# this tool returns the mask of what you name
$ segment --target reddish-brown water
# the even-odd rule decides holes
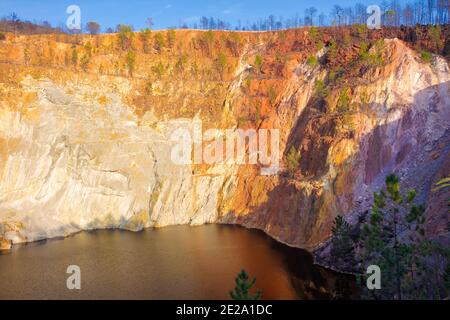
[[[332,273],[312,264],[312,258],[307,252],[281,245],[260,231],[250,230],[235,226],[208,225],[199,227],[178,226],[159,229],[149,229],[138,233],[116,230],[106,230],[80,233],[64,239],[51,240],[20,246],[15,246],[11,252],[0,255],[0,299],[229,299],[228,293],[234,286],[234,277],[243,268],[252,276],[258,277],[255,287],[262,290],[264,299],[322,298],[326,296],[319,292],[326,292]],[[78,265],[81,270],[81,290],[67,290],[66,281],[69,276],[66,272],[68,265]]]

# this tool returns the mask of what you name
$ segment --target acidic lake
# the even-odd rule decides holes
[[[234,287],[234,279],[241,269],[245,269],[251,277],[256,276],[257,280],[254,288],[262,289],[262,299],[321,299],[329,297],[329,289],[337,274],[313,264],[312,256],[306,251],[286,246],[275,241],[260,231],[225,225],[207,225],[198,227],[178,226],[159,229],[148,229],[137,233],[118,230],[105,230],[82,232],[63,239],[55,239],[14,246],[12,250],[0,255],[0,299],[229,299],[229,293]],[[68,278],[67,269],[71,265],[78,265],[81,271],[81,290],[68,290],[66,283]]]

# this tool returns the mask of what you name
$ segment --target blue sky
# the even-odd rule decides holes
[[[328,15],[333,5],[338,4],[343,7],[355,5],[356,1],[351,0],[219,0],[126,0],[9,0],[0,0],[0,18],[14,11],[24,20],[37,21],[48,21],[56,26],[65,22],[67,18],[66,9],[70,4],[76,4],[81,8],[82,20],[83,24],[93,20],[99,22],[103,28],[114,27],[120,23],[132,24],[137,29],[145,27],[145,21],[147,17],[153,17],[155,22],[154,28],[159,29],[178,25],[182,22],[191,23],[203,15],[222,19],[236,24],[239,19],[244,25],[246,21],[254,21],[273,13],[275,16],[292,17],[297,11],[302,17],[306,8],[313,6]],[[361,0],[357,2],[368,5],[380,2],[377,0]]]

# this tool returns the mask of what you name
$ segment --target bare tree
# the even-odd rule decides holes
[[[354,18],[353,9],[351,7],[347,7],[343,9],[344,20],[344,24],[350,25],[354,23]]]
[[[392,25],[396,26],[400,26],[401,16],[401,11],[402,11],[400,3],[399,4],[398,0],[391,0],[390,7],[393,13],[392,18]]]
[[[419,0],[416,2],[417,18],[417,23],[424,24],[426,23],[426,7],[425,0]]]
[[[449,16],[450,4],[449,0],[437,0],[436,6],[437,14],[437,19],[436,23],[439,24],[444,24],[448,23]]]
[[[360,3],[358,3],[355,5],[354,12],[355,18],[355,22],[359,24],[363,24],[365,23],[367,18],[366,17],[367,15],[366,10],[366,6]]]
[[[405,24],[406,25],[410,26],[414,24],[414,10],[411,4],[407,4],[404,9],[403,12],[403,20]]]
[[[149,29],[151,30],[154,24],[154,21],[153,17],[148,17],[146,20],[146,24]]]
[[[305,10],[305,24],[312,25],[313,25],[314,17],[317,12],[317,9],[314,7],[310,7]],[[307,20],[308,22],[308,23],[306,22]]]
[[[20,21],[18,14],[15,12],[11,12],[9,16],[10,17],[8,17],[11,22],[16,23]]]
[[[185,28],[189,27],[215,30],[252,30],[256,31],[289,29],[305,25],[311,26],[316,24],[322,26],[330,24],[340,26],[358,24],[365,24],[369,14],[366,12],[367,6],[361,3],[357,3],[353,6],[343,7],[339,5],[334,5],[329,15],[322,13],[318,14],[318,10],[313,6],[306,9],[304,15],[304,19],[300,18],[298,13],[285,19],[271,15],[264,18],[260,18],[253,22],[249,21],[245,23],[239,21],[234,25],[227,21],[217,18],[203,16],[196,21],[188,24],[181,20],[178,27]],[[417,24],[444,24],[448,23],[449,15],[449,6],[450,0],[381,0],[380,6],[383,14],[382,19],[382,24],[388,26],[399,26],[402,24],[410,26]],[[93,25],[86,24],[86,30],[92,34],[96,34],[100,31]],[[153,18],[148,18],[146,22],[148,29],[152,28],[154,24]],[[18,19],[17,14],[11,14],[8,20],[13,21]]]
[[[208,29],[209,23],[209,21],[207,17],[206,16],[202,16],[200,20],[200,22],[201,28],[205,30]]]
[[[268,24],[269,30],[273,30],[275,25],[275,17],[274,15],[270,15],[268,18]]]
[[[322,26],[324,26],[325,25],[325,21],[326,17],[324,13],[322,12],[321,12],[318,17],[319,21],[319,25]]]
[[[334,5],[332,9],[331,14],[334,19],[335,24],[340,25],[341,25],[342,21],[343,12],[343,8],[342,7],[338,5]]]
[[[18,14],[15,12],[11,12],[13,13],[10,13],[9,17],[8,17],[11,22],[14,29],[14,35],[17,36],[17,30],[18,24],[20,21]]]
[[[435,5],[435,0],[427,0],[427,8],[428,22],[429,24],[433,24],[433,12]]]

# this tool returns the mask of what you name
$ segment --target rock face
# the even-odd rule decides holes
[[[1,238],[0,239],[0,251],[3,250],[10,250],[11,248],[11,242],[5,239]]]
[[[15,243],[71,234],[81,230],[104,228],[120,228],[139,230],[146,227],[182,224],[199,224],[216,222],[218,218],[218,205],[227,196],[233,181],[233,168],[218,175],[193,175],[191,166],[174,164],[171,160],[171,150],[175,143],[170,141],[170,134],[177,128],[190,128],[194,119],[179,119],[168,121],[157,121],[149,116],[138,123],[137,117],[120,100],[116,92],[130,89],[126,81],[117,83],[115,89],[101,85],[94,88],[80,84],[60,87],[48,79],[38,81],[28,77],[21,82],[21,90],[35,95],[36,99],[26,112],[35,112],[34,119],[28,119],[17,112],[4,109],[1,115],[1,129],[9,155],[3,163],[3,173],[0,187],[2,220],[5,227],[4,236]]]
[[[386,40],[386,65],[361,76],[369,81],[355,84],[352,89],[353,94],[352,103],[358,103],[361,96],[369,96],[371,102],[365,106],[361,104],[358,112],[353,113],[343,127],[335,115],[318,115],[312,104],[307,104],[309,88],[306,84],[295,94],[282,97],[289,103],[279,105],[280,114],[292,109],[292,100],[299,101],[300,116],[296,117],[296,122],[289,134],[286,151],[291,145],[301,150],[302,158],[300,162],[301,176],[296,179],[277,177],[270,181],[256,177],[243,187],[246,191],[238,196],[238,206],[244,214],[233,214],[226,217],[226,221],[260,228],[283,241],[311,249],[326,240],[331,234],[332,221],[337,214],[345,215],[349,221],[355,222],[358,216],[370,209],[373,199],[371,195],[383,185],[386,176],[393,171],[399,175],[404,188],[415,188],[418,192],[420,202],[425,203],[433,187],[434,175],[441,171],[440,176],[449,174],[449,166],[445,159],[449,153],[450,85],[449,66],[445,60],[437,58],[432,66],[421,63],[416,53],[397,40]],[[438,213],[439,219],[433,219],[429,227],[434,230],[431,234],[441,234],[447,227],[448,214],[445,207],[448,193],[434,203],[435,213],[429,213],[430,217]],[[352,127],[349,131],[345,126]]]
[[[417,188],[420,201],[427,202],[436,176],[448,174],[450,107],[450,71],[446,61],[436,55],[432,64],[422,62],[416,53],[399,40],[385,40],[383,65],[362,71],[359,82],[351,83],[348,104],[359,106],[351,113],[339,117],[337,110],[342,90],[332,89],[326,97],[326,109],[317,106],[315,83],[327,77],[328,71],[325,67],[309,64],[301,54],[277,74],[277,80],[263,78],[278,69],[260,70],[259,81],[254,81],[254,55],[258,52],[270,52],[270,42],[258,39],[257,45],[244,47],[236,53],[229,75],[210,88],[211,82],[174,78],[170,81],[156,80],[142,90],[141,69],[134,71],[134,78],[103,74],[99,71],[88,73],[32,66],[20,52],[31,39],[23,39],[18,43],[8,43],[0,46],[8,62],[1,62],[0,102],[0,245],[6,247],[5,240],[17,243],[67,235],[82,230],[105,228],[122,228],[130,230],[179,224],[234,223],[261,229],[283,242],[311,249],[323,243],[330,235],[332,221],[336,215],[343,214],[351,220],[370,208],[372,193],[382,185],[385,176],[391,172],[397,172],[406,186]],[[219,165],[177,165],[170,159],[175,142],[170,138],[176,128],[192,129],[197,120],[202,120],[206,128],[238,129],[241,117],[256,113],[246,104],[260,92],[269,92],[257,109],[255,118],[242,127],[249,128],[253,120],[259,128],[276,128],[281,130],[280,153],[286,155],[292,146],[301,152],[299,170],[292,176],[282,170],[275,176],[261,176],[259,166]],[[445,196],[441,196],[430,208],[429,232],[435,235],[444,233],[446,222],[441,212]],[[200,94],[213,96],[212,106],[188,106]],[[65,57],[70,47],[56,43],[56,56]],[[98,68],[110,58],[94,54]],[[169,101],[180,107],[176,110],[166,108]],[[322,60],[324,49],[314,53]]]

